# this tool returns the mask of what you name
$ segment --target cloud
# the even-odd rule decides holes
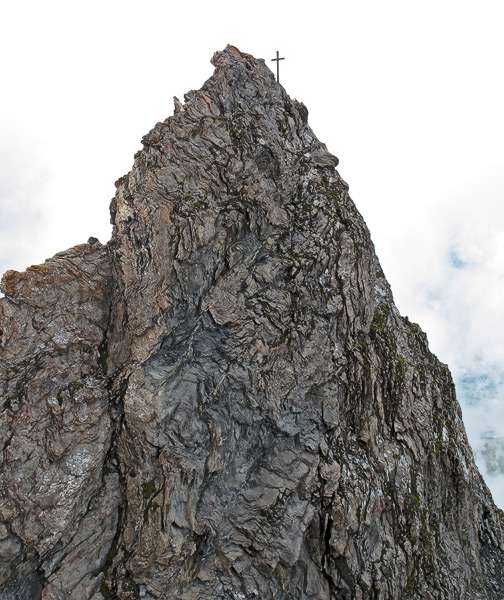
[[[421,324],[428,334],[431,348],[443,361],[448,363],[455,380],[458,398],[462,406],[465,426],[479,467],[498,504],[504,507],[504,339],[502,332],[504,317],[504,184],[503,170],[496,167],[493,171],[479,173],[451,198],[436,207],[434,220],[430,213],[423,218],[416,214],[416,227],[404,228],[400,234],[390,229],[391,224],[382,221],[377,228],[379,237],[389,233],[392,243],[385,250],[385,269],[392,272],[391,280],[399,308]],[[407,253],[390,252],[393,246],[408,245]]]
[[[28,138],[20,139],[19,136],[7,135],[0,140],[0,163],[2,167],[0,174],[0,272],[2,273],[8,268],[23,268],[40,258],[39,249],[46,225],[46,216],[42,200],[47,180],[47,171],[40,159],[41,153],[36,150],[33,141]]]

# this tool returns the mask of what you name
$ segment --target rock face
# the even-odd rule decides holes
[[[336,169],[337,161],[309,129],[305,106],[289,98],[263,62],[229,46],[212,59],[217,70],[201,89],[176,102],[175,114],[146,135],[131,172],[119,180],[112,206],[113,238],[105,248],[93,239],[23,273],[9,272],[3,277],[0,305],[1,365],[0,600],[266,599],[487,600],[504,598],[504,519],[474,465],[449,370],[429,352],[425,333],[398,313],[365,225]]]
[[[81,245],[57,255],[43,265],[29,268],[26,273],[7,272],[2,279],[2,290],[7,297],[0,300],[0,442],[2,449],[0,475],[0,599],[5,600],[49,598],[89,598],[101,580],[100,569],[117,528],[120,494],[117,471],[108,467],[107,455],[111,452],[112,424],[116,419],[112,412],[104,361],[106,333],[109,320],[112,283],[110,262],[107,249],[97,243]]]

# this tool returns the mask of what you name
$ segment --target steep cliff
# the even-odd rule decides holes
[[[24,273],[9,272],[3,277],[0,305],[1,364],[0,599],[208,599],[377,599],[504,599],[504,522],[474,464],[448,368],[429,352],[425,333],[398,313],[365,224],[336,169],[337,162],[307,125],[307,108],[288,97],[264,63],[230,46],[213,57],[215,72],[199,91],[189,93],[171,116],[145,136],[130,173],[119,180],[111,209],[114,235],[106,247],[92,239]]]

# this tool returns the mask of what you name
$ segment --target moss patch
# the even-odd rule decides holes
[[[382,303],[377,308],[374,314],[373,320],[371,324],[370,330],[370,334],[374,337],[384,332],[390,312],[390,307],[388,304]]]
[[[101,581],[99,589],[101,594],[106,598],[110,598],[110,589],[106,581],[105,576],[104,576]]]
[[[404,504],[405,510],[405,511],[410,514],[417,512],[420,506],[420,497],[416,494],[411,494],[406,497]]]
[[[144,498],[147,499],[149,498],[155,493],[156,489],[155,483],[154,479],[146,482],[145,481],[142,485],[142,493]]]

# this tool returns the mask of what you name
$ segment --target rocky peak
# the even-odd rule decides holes
[[[307,108],[287,95],[263,62],[230,46],[214,55],[215,72],[200,90],[189,92],[170,117],[146,135],[130,172],[119,180],[111,209],[113,236],[107,247],[91,240],[21,274],[8,271],[3,281],[4,298],[0,300],[0,387],[2,391],[0,501],[0,600],[13,599],[306,599],[501,599],[504,594],[504,522],[475,466],[448,369],[430,353],[424,332],[398,313],[366,227],[335,167],[338,161],[309,129]]]

